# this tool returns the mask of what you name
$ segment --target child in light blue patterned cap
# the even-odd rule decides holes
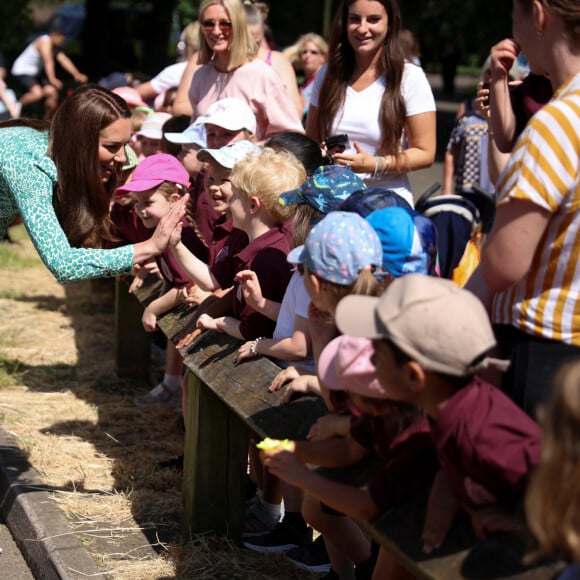
[[[306,239],[305,244],[294,249],[288,256],[289,263],[303,264],[304,270],[305,284],[314,307],[332,316],[339,300],[344,296],[352,293],[372,295],[378,293],[378,284],[373,274],[375,269],[382,264],[382,249],[380,240],[371,225],[357,214],[349,212],[333,211],[328,214],[312,228]]]

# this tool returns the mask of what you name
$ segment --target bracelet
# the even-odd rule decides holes
[[[250,352],[254,357],[259,355],[257,348],[258,346],[259,341],[263,340],[266,337],[261,337],[254,339],[250,345],[249,350]]]
[[[380,174],[386,174],[389,172],[390,164],[390,158],[386,155],[384,156],[377,156],[376,159],[375,166],[373,174],[373,178]]]

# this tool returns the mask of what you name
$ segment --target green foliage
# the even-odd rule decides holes
[[[9,63],[17,56],[24,47],[26,40],[34,31],[34,25],[31,14],[29,2],[25,1],[13,2],[4,1],[0,3],[0,38],[2,39],[0,47],[6,58]]]
[[[192,2],[192,0],[177,0],[177,4],[176,11],[178,15],[180,22],[183,27],[189,23],[197,19],[198,15],[199,2]]]

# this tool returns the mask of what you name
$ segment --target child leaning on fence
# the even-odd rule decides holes
[[[190,182],[190,176],[183,166],[174,156],[167,154],[157,154],[148,157],[139,163],[130,181],[116,190],[117,194],[131,193],[135,200],[135,211],[147,229],[155,228],[159,221],[186,192]],[[155,331],[159,316],[175,307],[183,301],[190,282],[169,249],[156,258],[156,268],[164,282],[160,295],[145,308],[142,319],[145,330],[151,332]],[[182,360],[171,340],[167,340],[167,359],[164,380],[147,395],[137,400],[138,405],[157,403],[180,405],[180,384]],[[182,240],[189,248],[203,259],[207,259],[207,249],[195,233],[183,219]],[[143,268],[139,273],[148,273],[147,269]]]
[[[516,511],[523,498],[529,474],[539,460],[542,432],[537,424],[498,389],[481,379],[478,374],[489,368],[505,370],[507,363],[487,356],[496,343],[487,314],[481,302],[472,294],[447,280],[410,274],[392,282],[379,298],[349,296],[339,303],[336,315],[337,325],[344,333],[373,339],[375,371],[387,396],[394,400],[413,404],[423,409],[430,419],[432,439],[442,466],[432,489],[423,537],[426,553],[440,547],[459,508],[470,514],[474,530],[479,537],[502,531],[511,531],[522,527]]]

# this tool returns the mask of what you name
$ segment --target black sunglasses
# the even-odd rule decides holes
[[[227,20],[203,20],[201,26],[208,32],[212,32],[217,24],[221,32],[230,32],[232,29],[232,22]]]

